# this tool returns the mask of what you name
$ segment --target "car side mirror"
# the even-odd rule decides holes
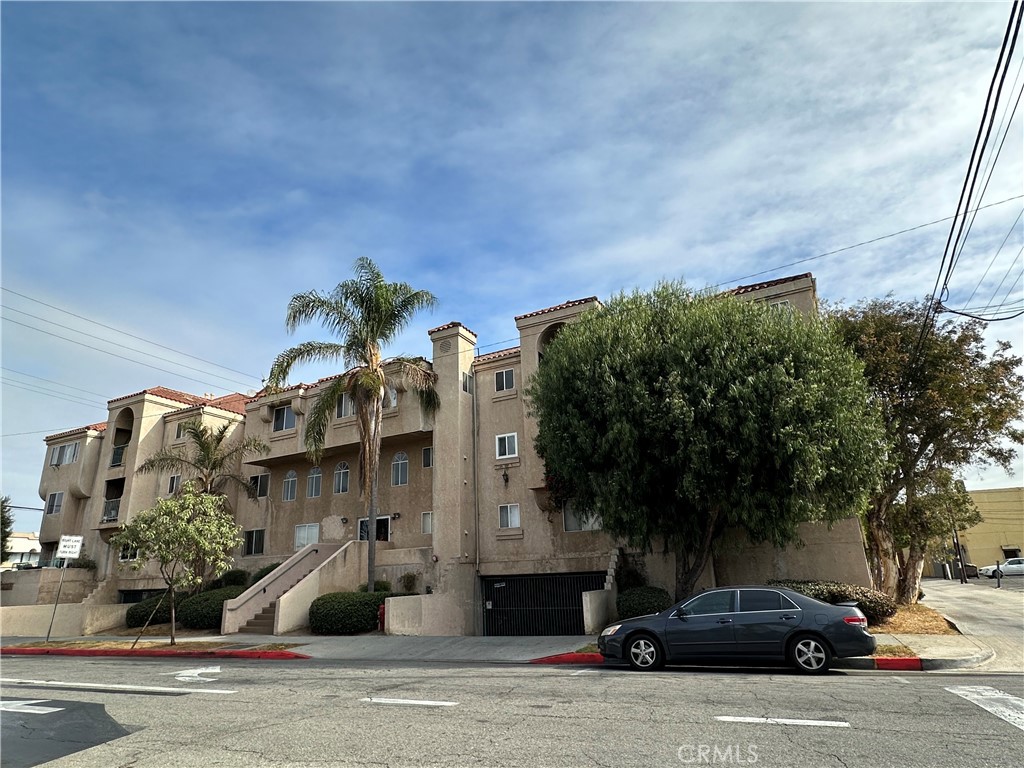
[[[686,621],[687,619],[687,613],[683,610],[682,609],[676,613],[676,618],[682,621]]]

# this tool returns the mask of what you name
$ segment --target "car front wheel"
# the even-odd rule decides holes
[[[826,644],[818,638],[806,635],[797,638],[790,646],[790,661],[799,672],[806,674],[821,674],[827,672],[831,665],[832,655],[830,650]]]
[[[634,670],[643,671],[655,670],[661,667],[664,662],[663,654],[659,645],[652,637],[645,635],[639,635],[629,640],[627,647],[627,656],[629,664]]]

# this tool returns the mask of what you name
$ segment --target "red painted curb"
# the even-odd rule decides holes
[[[912,657],[875,657],[875,663],[876,669],[881,670],[916,671],[923,671],[922,661],[920,658]]]
[[[533,659],[529,662],[532,664],[602,664],[605,658],[599,653],[587,653],[571,652]]]
[[[106,657],[175,657],[198,658],[238,658],[276,660],[309,659],[308,655],[288,651],[228,650],[187,650],[153,649],[86,649],[23,647],[14,647],[10,648],[0,648],[0,653],[15,655],[50,655]]]

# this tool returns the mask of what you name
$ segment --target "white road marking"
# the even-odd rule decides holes
[[[850,727],[849,722],[793,719],[779,718],[749,717],[717,716],[714,719],[725,722],[750,723],[759,723],[785,725],[800,725],[826,727]]]
[[[77,689],[88,689],[122,691],[168,693],[198,693],[231,694],[238,693],[234,690],[226,690],[203,688],[195,688],[144,686],[98,683],[85,683],[9,678],[0,678],[0,683],[34,687],[51,687]]]
[[[209,682],[214,681],[218,678],[212,678],[202,677],[203,674],[220,674],[221,670],[220,666],[214,666],[212,667],[205,667],[175,672],[159,673],[162,675],[173,675],[177,680],[185,682]]]
[[[65,708],[34,706],[50,700],[31,700],[29,701],[0,701],[0,711],[28,713],[33,714],[46,714],[61,711]]]
[[[900,683],[906,684],[910,684],[910,681],[902,677],[897,676],[893,676],[895,677],[890,678]]]
[[[1019,729],[1024,730],[1024,699],[1017,697],[987,686],[953,686],[944,689],[978,706]]]
[[[593,673],[596,670],[590,669],[582,669],[571,673],[571,676],[576,676]]]
[[[390,698],[369,697],[360,699],[363,702],[382,704],[407,705],[428,706],[441,707],[456,706],[459,702],[420,700],[410,700]]]

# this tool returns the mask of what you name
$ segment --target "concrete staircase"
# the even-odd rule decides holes
[[[275,600],[269,605],[263,608],[263,610],[238,630],[241,633],[250,633],[268,635],[274,635],[274,626],[277,608],[277,600]]]

